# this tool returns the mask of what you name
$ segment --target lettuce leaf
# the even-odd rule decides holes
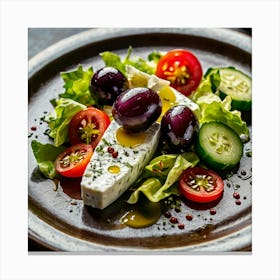
[[[158,51],[153,51],[149,54],[148,55],[148,60],[153,62],[157,64],[159,60],[163,55],[163,53]]]
[[[246,123],[242,120],[241,116],[241,112],[237,111],[238,110],[232,111],[231,108],[231,104],[232,100],[230,96],[228,96],[222,101],[218,94],[218,89],[221,81],[220,77],[219,70],[210,68],[206,73],[199,86],[195,92],[190,97],[192,101],[196,102],[199,106],[199,110],[196,110],[195,113],[198,118],[200,125],[206,122],[214,121],[221,122],[235,130],[236,132],[245,142],[249,140],[249,130]]]
[[[59,97],[64,98],[68,98],[78,102],[87,106],[94,105],[96,104],[96,102],[91,95],[89,88],[91,79],[93,75],[93,71],[92,67],[88,68],[88,70],[84,71],[82,66],[80,64],[77,69],[73,71],[66,72],[62,72],[61,75],[65,83],[63,87],[65,88],[65,92],[60,94]]]
[[[57,172],[56,174],[54,162],[59,154],[63,151],[64,151],[65,147],[62,146],[58,147],[53,146],[55,145],[49,144],[42,144],[38,141],[34,140],[31,143],[32,150],[39,167],[40,170],[46,178],[48,178],[52,179],[56,177],[57,177]]]
[[[170,187],[176,182],[180,179],[179,178],[183,171],[190,167],[194,166],[199,162],[199,158],[198,157],[195,153],[191,152],[187,152],[183,154],[181,154],[177,157],[173,167],[171,169],[167,176],[166,180],[163,186],[162,187],[161,191],[166,191]]]
[[[125,65],[122,61],[120,56],[117,54],[109,51],[105,51],[107,52],[100,53],[100,55],[103,60],[105,64],[105,66],[109,67],[113,67],[119,70],[122,74],[126,75],[125,69]]]
[[[160,53],[155,54],[157,53],[154,52],[149,55],[148,56],[148,60],[146,60],[140,57],[131,57],[132,49],[131,45],[128,49],[126,57],[123,59],[117,54],[113,52],[108,51],[100,53],[100,55],[102,58],[104,62],[107,67],[112,67],[116,68],[120,71],[126,76],[126,68],[125,70],[126,65],[130,65],[138,69],[139,70],[149,74],[155,74],[156,67],[158,59],[159,59]]]
[[[150,178],[146,179],[141,185],[141,186],[134,191],[128,199],[128,203],[132,204],[136,204],[142,192],[151,202],[157,202],[161,200],[166,198],[171,195],[179,195],[178,187],[176,183],[179,179],[180,176],[185,169],[195,166],[199,161],[199,159],[195,153],[191,152],[187,152],[179,155],[174,158],[174,155],[166,155],[160,156],[151,161],[147,167],[148,170],[157,170],[164,171],[160,173],[156,172],[152,173]],[[162,184],[163,179],[163,177],[166,180]],[[153,164],[154,168],[150,168]],[[163,172],[167,170],[169,172]],[[147,174],[143,177],[147,177]],[[167,169],[163,169],[166,167]]]
[[[200,124],[207,122],[214,121],[221,122],[232,128],[244,141],[248,141],[249,139],[249,130],[247,126],[246,122],[243,121],[241,117],[241,113],[238,111],[231,111],[228,109],[229,105],[230,97],[229,98],[224,100],[224,102],[219,102],[215,101],[210,103],[204,103],[200,104],[201,114],[201,116],[199,120]]]
[[[162,184],[159,179],[152,177],[147,179],[146,179],[139,188],[135,191],[134,191],[130,197],[127,202],[130,204],[136,204],[142,192],[151,202],[156,202],[160,200],[157,200],[157,194],[160,189],[162,186]]]
[[[221,81],[219,71],[217,70],[214,72],[213,70],[212,74],[206,75],[202,79],[198,87],[190,97],[192,101],[196,102],[197,104],[204,103],[210,103],[213,101],[221,101],[221,100],[217,93],[217,90],[219,86]],[[214,69],[210,68],[206,73],[207,74],[211,69],[211,71]]]
[[[165,154],[167,155],[162,155],[155,158],[151,161],[150,162],[144,169],[142,177],[147,178],[154,177],[158,179],[159,179],[163,184],[166,179],[167,176],[174,164],[178,155],[177,154],[171,155],[173,154]]]
[[[86,108],[86,106],[71,99],[64,98],[60,98],[56,100],[56,105],[53,111],[45,117],[45,120],[48,124],[50,130],[48,135],[54,139],[54,146],[57,147],[68,141],[68,125],[70,122],[73,116],[78,112]]]

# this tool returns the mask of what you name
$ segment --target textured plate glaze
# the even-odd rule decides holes
[[[252,161],[247,152],[251,152],[251,141],[245,145],[243,157],[239,166],[231,176],[225,177],[225,189],[223,197],[217,204],[198,209],[195,205],[182,202],[180,211],[170,210],[171,214],[186,226],[183,230],[172,224],[162,215],[157,223],[147,228],[135,229],[118,225],[118,220],[124,213],[126,194],[104,211],[94,210],[83,205],[80,195],[79,182],[66,180],[60,184],[44,178],[39,172],[29,143],[29,189],[28,193],[29,203],[29,238],[50,250],[78,252],[103,253],[146,253],[227,252],[251,249],[251,228],[252,188],[251,183]],[[205,72],[208,67],[223,66],[234,66],[242,70],[246,73],[251,74],[251,38],[234,30],[216,29],[160,29],[100,29],[90,30],[68,38],[50,47],[29,61],[29,142],[36,139],[44,143],[51,141],[44,133],[47,127],[39,119],[52,109],[49,100],[58,96],[63,90],[63,82],[60,76],[60,72],[76,68],[78,64],[82,64],[85,69],[92,65],[95,71],[104,65],[98,54],[103,51],[110,50],[125,56],[128,46],[133,46],[133,54],[146,58],[148,53],[154,50],[166,51],[175,48],[186,48],[194,52],[198,57]],[[241,205],[237,205],[233,195],[233,191],[239,191]],[[187,214],[194,216],[192,222],[185,219]],[[216,215],[211,215],[209,210],[212,206],[216,211]],[[36,131],[31,131],[32,126],[36,126]],[[245,116],[250,123],[250,116]]]

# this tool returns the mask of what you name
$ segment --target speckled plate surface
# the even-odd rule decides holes
[[[157,223],[147,228],[135,229],[119,225],[119,219],[124,213],[126,193],[118,201],[102,211],[85,207],[80,197],[79,181],[71,180],[65,180],[59,183],[44,178],[39,171],[30,146],[30,142],[34,139],[46,143],[51,141],[44,133],[47,127],[45,123],[41,122],[41,118],[52,109],[49,101],[63,91],[63,82],[60,76],[60,72],[76,68],[78,64],[82,64],[84,68],[91,66],[96,70],[104,65],[98,54],[103,51],[109,50],[125,55],[129,46],[133,46],[133,54],[146,58],[148,53],[154,50],[166,51],[176,47],[186,48],[194,52],[201,62],[205,73],[208,67],[225,66],[234,66],[251,75],[251,37],[232,30],[220,29],[160,29],[147,28],[143,29],[100,29],[90,30],[68,38],[50,47],[29,61],[29,178],[28,190],[29,214],[28,218],[29,238],[50,250],[74,252],[103,253],[156,253],[229,252],[246,250],[251,251],[252,233],[251,226],[252,218],[251,214],[252,204],[252,159],[249,155],[251,151],[251,141],[244,146],[244,155],[239,166],[231,174],[224,176],[225,188],[223,197],[218,203],[199,208],[182,200],[179,209],[172,208],[168,211],[185,225],[184,229],[179,229],[177,225],[172,224],[163,214]],[[237,205],[236,200],[232,195],[237,191],[240,195],[240,205]],[[209,212],[213,207],[216,211],[215,216]],[[190,215],[194,218],[190,221],[186,219],[186,215]],[[245,116],[249,124],[251,116]],[[36,127],[36,131],[31,131],[31,127]]]

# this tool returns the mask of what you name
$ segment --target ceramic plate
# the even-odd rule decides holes
[[[103,211],[92,209],[84,206],[80,196],[79,182],[75,180],[64,180],[58,183],[43,177],[39,171],[30,146],[30,142],[35,139],[43,143],[52,142],[44,132],[48,128],[41,118],[48,112],[52,110],[52,106],[49,100],[56,97],[63,92],[63,82],[60,76],[60,72],[75,69],[81,63],[86,70],[91,65],[95,71],[104,65],[98,53],[109,50],[124,56],[129,46],[133,46],[133,54],[145,58],[153,50],[166,51],[176,48],[185,48],[195,53],[201,62],[204,72],[210,67],[223,66],[235,66],[251,76],[251,37],[230,29],[155,29],[151,28],[139,29],[100,29],[90,30],[68,38],[52,46],[33,58],[29,63],[29,188],[28,194],[29,208],[29,238],[50,250],[78,252],[101,253],[119,253],[123,252],[142,253],[153,253],[228,252],[251,249],[251,228],[252,188],[251,175],[252,171],[251,142],[247,143],[244,148],[244,155],[238,168],[231,175],[224,177],[225,189],[223,197],[217,204],[200,207],[182,201],[180,208],[170,206],[169,212],[184,225],[184,229],[180,229],[176,224],[172,224],[163,212],[157,223],[147,228],[135,229],[120,225],[119,220],[124,213],[127,193]],[[240,205],[236,205],[236,200],[232,195],[237,191],[240,195]],[[250,127],[250,116],[244,116],[247,121]],[[216,215],[210,213],[211,208],[216,209]],[[186,219],[187,214],[194,218],[190,221]]]

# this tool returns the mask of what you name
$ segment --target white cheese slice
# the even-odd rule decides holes
[[[104,134],[102,139],[96,148],[92,157],[83,175],[81,183],[81,193],[84,204],[96,208],[103,209],[112,203],[117,199],[134,183],[141,173],[143,169],[151,159],[157,148],[160,136],[160,124],[154,123],[149,129],[145,131],[146,137],[144,142],[133,148],[120,145],[116,140],[116,132],[119,127],[119,125],[113,120]],[[108,147],[110,144],[119,155],[115,158],[108,151]],[[117,168],[119,172],[113,173],[109,171],[113,168]]]
[[[129,87],[131,88],[138,87],[147,87],[157,92],[158,91],[163,87],[169,85],[170,83],[169,81],[162,79],[154,75],[150,75],[142,71],[141,71],[134,67],[130,65],[126,65],[126,71],[129,83]]]
[[[188,107],[195,113],[198,111],[199,111],[199,107],[198,104],[197,104],[187,97],[175,89],[171,87],[169,88],[173,91],[176,98],[176,105],[184,105]]]

